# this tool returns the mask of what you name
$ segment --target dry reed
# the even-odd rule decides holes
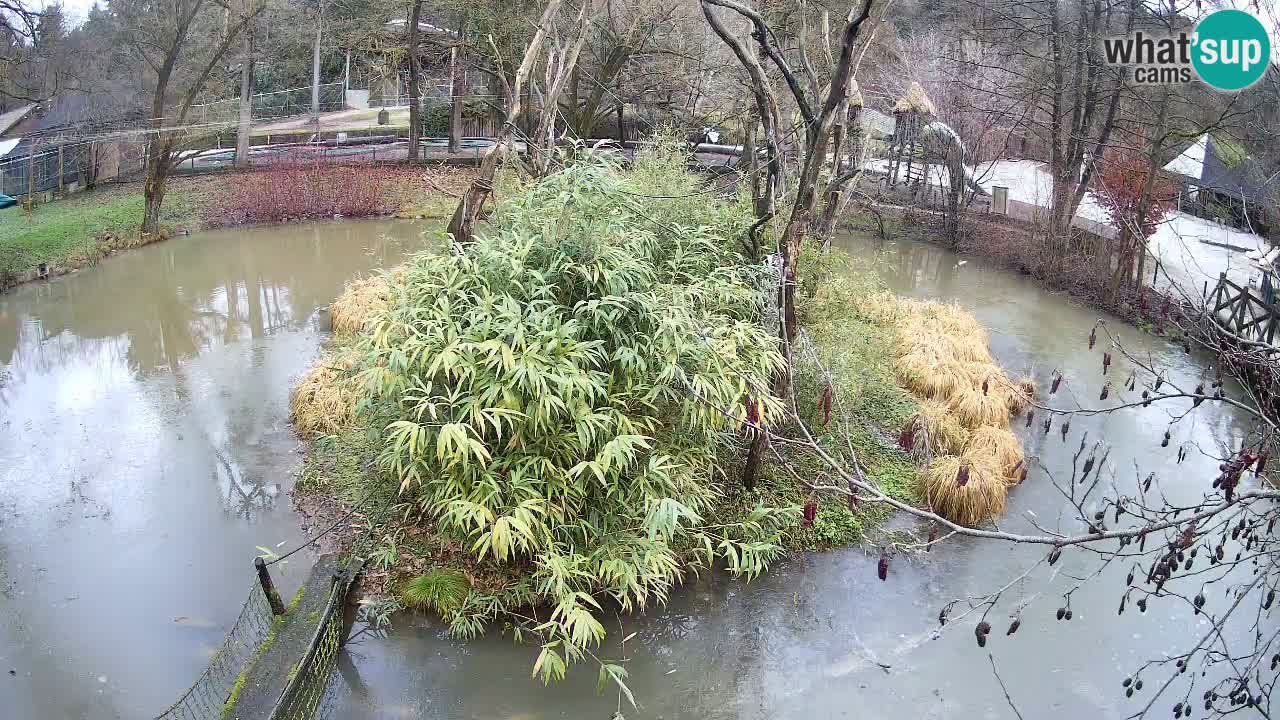
[[[348,335],[358,333],[371,318],[382,312],[386,308],[388,300],[388,281],[385,275],[376,275],[364,278],[357,278],[347,283],[345,290],[330,306],[330,315],[333,332],[340,335]]]
[[[1008,489],[1005,480],[997,469],[988,463],[967,454],[963,456],[948,455],[935,459],[923,473],[927,501],[934,511],[959,524],[972,527],[979,525],[1004,512]]]
[[[1028,380],[1013,381],[995,362],[989,350],[987,332],[970,313],[953,304],[895,298],[891,295],[877,294],[860,301],[862,316],[896,330],[895,367],[899,382],[922,400],[920,409],[904,429],[902,440],[909,440],[913,459],[928,465],[923,474],[927,498],[933,510],[958,523],[973,526],[987,521],[1004,510],[1007,492],[1019,476],[1024,453],[1016,437],[1007,429],[1011,415],[1026,411],[1035,389]]]
[[[960,454],[969,442],[969,432],[959,424],[943,403],[926,400],[921,402],[916,413],[907,424],[904,434],[911,438],[911,451],[912,457],[923,464],[928,464],[937,456]]]
[[[974,457],[989,458],[1009,484],[1016,484],[1024,456],[1020,442],[1009,430],[990,426],[984,426],[973,430],[969,435],[964,454]]]
[[[351,376],[351,372],[358,364],[358,355],[350,351],[324,357],[308,371],[292,391],[290,401],[290,419],[304,435],[313,436],[337,433],[354,427],[356,416],[356,408],[360,395],[356,381]]]

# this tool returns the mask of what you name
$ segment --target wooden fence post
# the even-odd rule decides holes
[[[64,144],[59,144],[58,149],[58,161],[59,183],[59,195],[65,195],[64,148]]]
[[[38,147],[38,141],[33,141],[30,149],[30,153],[28,157],[28,191],[27,200],[30,206],[34,208],[36,183],[35,178],[35,158]]]
[[[264,560],[262,557],[256,557],[254,563],[261,587],[268,600],[274,615],[283,615],[285,611],[281,598],[274,585]]]

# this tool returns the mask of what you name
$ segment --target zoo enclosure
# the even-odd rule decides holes
[[[252,95],[252,119],[257,120],[284,118],[312,112],[312,85],[273,92]],[[188,124],[210,124],[239,122],[240,98],[233,98],[190,107],[187,119]],[[345,97],[343,83],[337,82],[319,85],[319,112],[337,111],[345,108]]]

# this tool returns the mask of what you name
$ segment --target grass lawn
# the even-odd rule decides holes
[[[143,198],[140,186],[108,188],[85,193],[71,198],[41,205],[29,214],[16,205],[0,212],[0,286],[4,285],[4,278],[32,269],[42,263],[77,266],[95,262],[108,251],[136,244],[139,226],[143,215]],[[162,215],[167,224],[181,223],[192,219],[193,204],[187,193],[171,192],[165,198]]]

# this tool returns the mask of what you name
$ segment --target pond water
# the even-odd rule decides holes
[[[316,357],[324,336],[321,310],[359,270],[393,263],[420,244],[421,228],[405,223],[348,223],[210,233],[143,248],[75,275],[0,297],[0,672],[0,715],[6,717],[149,717],[172,701],[199,673],[240,608],[258,546],[292,545],[306,535],[287,498],[299,446],[287,423],[287,388]],[[676,592],[667,606],[613,622],[605,656],[624,659],[640,709],[628,708],[611,690],[597,696],[595,672],[584,666],[550,689],[529,677],[536,649],[516,645],[498,632],[468,643],[455,642],[433,618],[403,615],[386,637],[359,636],[341,658],[329,715],[336,718],[608,718],[621,707],[627,718],[1011,718],[986,656],[973,642],[972,619],[934,637],[938,608],[949,599],[993,590],[1017,576],[1040,551],[955,539],[921,557],[895,560],[886,583],[875,579],[876,554],[859,548],[790,558],[751,584],[708,573]],[[1120,680],[1137,663],[1179,647],[1201,620],[1173,605],[1116,618],[1123,567],[1072,596],[1073,622],[1053,620],[1070,573],[1092,569],[1083,556],[1068,552],[1053,579],[1013,586],[1006,596],[1028,601],[1019,634],[1005,638],[1003,608],[988,648],[1026,717],[1118,717],[1139,709],[1121,693]],[[841,242],[902,294],[957,300],[991,329],[993,350],[1006,367],[1045,382],[1056,367],[1083,399],[1096,399],[1100,354],[1083,352],[1096,313],[1040,289],[1032,281],[921,243],[878,245],[850,236]],[[1170,415],[1160,408],[1074,421],[1071,442],[1018,428],[1029,451],[1061,473],[1084,431],[1110,442],[1118,486],[1133,485],[1135,461],[1173,495],[1196,493],[1214,476],[1216,462],[1195,453],[1177,466],[1176,446],[1194,437],[1208,450],[1238,441],[1245,427],[1233,413],[1209,406],[1174,428],[1171,449],[1158,447]],[[1012,493],[1005,528],[1027,529],[1027,512],[1054,526],[1065,503],[1042,471]],[[1204,369],[1178,347],[1116,325],[1128,344],[1192,386]],[[309,568],[306,559],[285,566],[280,581],[288,593]],[[1122,360],[1112,376],[1128,377]]]
[[[1120,681],[1143,661],[1177,650],[1204,623],[1186,608],[1153,599],[1150,612],[1116,615],[1126,568],[1117,566],[1072,596],[1073,621],[1059,622],[1053,618],[1073,575],[1095,568],[1082,553],[1065,553],[1053,578],[1037,575],[1009,589],[1007,599],[1026,602],[1020,632],[1006,638],[1008,603],[990,617],[996,629],[985,651],[975,647],[972,617],[935,637],[939,607],[954,598],[990,592],[1015,579],[1044,551],[953,539],[927,555],[894,561],[886,582],[876,579],[877,554],[859,548],[791,558],[750,584],[710,573],[678,590],[667,606],[609,623],[610,641],[601,654],[624,659],[640,709],[630,708],[612,688],[597,696],[595,671],[584,665],[557,686],[545,688],[529,675],[537,648],[518,646],[498,632],[466,644],[450,640],[437,620],[405,614],[384,639],[363,635],[351,644],[335,689],[334,718],[608,718],[620,708],[627,718],[751,719],[796,718],[1012,718],[986,654],[990,651],[1013,698],[1026,717],[1124,717],[1160,683],[1150,674],[1143,693],[1126,701]],[[843,248],[871,264],[893,289],[908,296],[954,300],[972,311],[991,330],[993,351],[1006,368],[1034,376],[1044,388],[1054,368],[1066,374],[1066,387],[1086,402],[1098,399],[1101,350],[1085,353],[1086,338],[1098,314],[1042,289],[1028,279],[926,244],[898,243],[881,247],[865,238],[844,237]],[[1170,412],[1159,408],[1074,420],[1069,441],[1015,425],[1027,449],[1055,473],[1065,473],[1082,433],[1111,442],[1116,485],[1129,488],[1136,483],[1134,463],[1159,475],[1162,489],[1172,496],[1198,495],[1216,473],[1216,462],[1194,452],[1178,466],[1177,444],[1194,438],[1211,454],[1218,443],[1237,444],[1246,427],[1231,411],[1207,407],[1174,428],[1170,449],[1159,448]],[[1065,501],[1041,470],[1012,493],[1004,529],[1030,530],[1029,512],[1041,523],[1057,527]],[[1130,350],[1168,369],[1171,379],[1193,386],[1203,366],[1180,347],[1112,322]],[[1118,360],[1110,377],[1126,379],[1130,369]]]
[[[0,296],[0,718],[146,718],[158,713],[195,679],[234,620],[250,586],[256,546],[294,545],[306,535],[287,495],[300,460],[298,440],[287,423],[287,389],[317,356],[324,335],[322,310],[356,273],[393,263],[422,243],[420,227],[404,222],[358,222],[246,229],[200,234],[138,249],[76,274]],[[310,559],[301,558],[277,573],[288,593],[309,570]]]

